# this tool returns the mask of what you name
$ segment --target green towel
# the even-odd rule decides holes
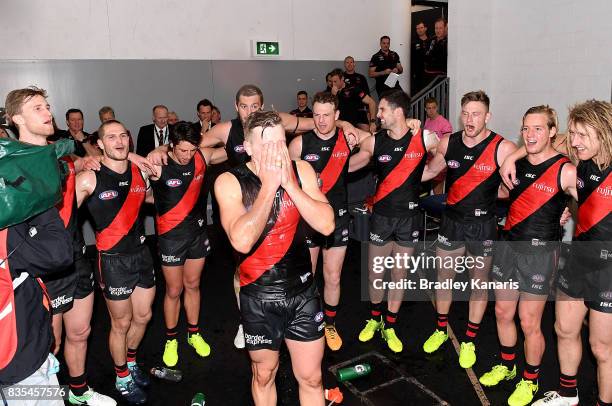
[[[8,139],[0,139],[0,229],[22,222],[56,205],[61,199],[61,182],[59,158],[74,152],[74,142],[70,140],[61,140],[52,145],[44,146],[31,145]]]

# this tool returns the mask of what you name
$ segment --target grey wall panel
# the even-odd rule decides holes
[[[85,117],[85,129],[93,131],[99,124],[97,112],[102,105],[110,105],[115,109],[117,117],[130,129],[135,139],[140,126],[151,122],[151,107],[156,104],[164,104],[178,113],[180,118],[192,121],[196,119],[195,106],[199,100],[205,97],[210,99],[220,107],[224,121],[235,117],[234,99],[236,91],[242,84],[251,83],[259,85],[265,96],[266,109],[274,108],[280,111],[289,111],[295,108],[295,96],[298,90],[306,90],[312,98],[315,92],[325,89],[324,75],[336,67],[342,67],[342,61],[209,61],[129,60],[43,60],[39,61],[0,61],[0,105],[4,104],[5,96],[10,90],[34,84],[46,89],[50,95],[49,100],[59,128],[65,128],[64,112],[73,106],[82,109]],[[84,231],[86,242],[91,245],[94,241],[91,228],[87,226]],[[357,62],[357,71],[367,76],[367,62]],[[152,220],[147,220],[147,233],[153,233]],[[371,79],[370,88],[374,85]]]
[[[234,101],[235,93],[239,86],[246,83],[254,83],[261,87],[264,94],[266,109],[274,108],[280,111],[290,111],[296,107],[295,94],[300,90],[306,90],[311,97],[317,92],[325,89],[325,74],[335,68],[343,68],[343,61],[213,61],[213,80],[215,103],[229,111],[234,115]],[[367,62],[357,62],[357,70],[367,76]]]
[[[266,107],[288,112],[295,107],[295,93],[303,88],[311,95],[325,87],[324,75],[335,67],[342,67],[342,61],[178,61],[158,60],[136,61],[121,60],[87,61],[72,60],[68,61],[0,61],[0,106],[9,90],[34,84],[48,90],[52,107],[60,128],[65,128],[64,113],[68,108],[77,107],[84,111],[86,129],[93,131],[99,124],[97,112],[102,105],[111,105],[117,113],[117,118],[125,123],[135,137],[140,126],[151,122],[151,107],[156,104],[164,104],[178,113],[180,118],[191,121],[195,120],[195,106],[200,98],[209,98],[220,107],[224,120],[235,117],[234,100],[235,92],[244,83],[255,83],[264,91]],[[366,75],[367,62],[357,62],[357,70]]]
[[[60,128],[65,128],[64,112],[71,107],[79,107],[85,112],[85,129],[94,130],[100,124],[96,113],[102,105],[110,105],[115,109],[118,119],[124,122],[135,137],[139,126],[151,122],[151,107],[156,104],[166,104],[185,118],[194,120],[194,103],[203,95],[210,95],[212,91],[211,72],[211,61],[39,61],[35,62],[7,61],[0,63],[0,93],[4,99],[7,92],[15,88],[34,84],[47,89],[56,120]]]

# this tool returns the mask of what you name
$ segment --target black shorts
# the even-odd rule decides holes
[[[586,306],[593,310],[606,313],[612,313],[612,260],[595,261],[591,258],[585,258],[578,253],[579,249],[572,243],[570,258],[563,269],[559,273],[559,277],[557,283],[558,288],[571,298],[584,299]]]
[[[348,212],[346,209],[340,209],[341,211],[335,216],[335,229],[333,233],[328,236],[325,236],[315,231],[305,223],[307,233],[306,241],[309,248],[321,247],[325,248],[340,247],[347,246],[349,237],[349,226],[350,220]]]
[[[94,290],[94,273],[91,264],[87,258],[80,254],[75,254],[75,260],[74,265],[77,276],[77,283],[75,292],[74,297],[76,299],[82,299],[86,297],[91,294]]]
[[[294,296],[280,300],[265,300],[247,295],[241,289],[240,296],[240,306],[246,346],[247,350],[252,351],[262,349],[268,349],[278,351],[284,339],[306,342],[318,340],[324,335],[324,326],[321,300],[316,286],[313,282],[309,287]]]
[[[87,259],[79,252],[75,254],[75,259],[73,265],[65,271],[57,275],[53,275],[44,281],[51,301],[52,313],[57,314],[67,312],[72,308],[74,299],[83,299],[93,292],[94,279],[92,267]]]
[[[52,314],[58,314],[66,312],[72,309],[77,282],[77,275],[74,266],[71,266],[64,271],[51,275],[43,280],[46,287],[51,303]]]
[[[187,259],[199,259],[204,258],[210,254],[210,245],[208,235],[203,227],[200,234],[176,240],[160,237],[158,237],[158,243],[161,261],[162,266],[180,266],[184,265]]]
[[[456,221],[450,218],[443,214],[438,234],[437,248],[446,251],[452,251],[460,248],[465,247],[468,252],[473,255],[486,257],[492,255],[494,242],[497,238],[497,219],[493,217],[482,222],[466,222]]]
[[[517,250],[513,247],[514,242],[506,241],[498,241],[495,245],[494,261],[491,276],[494,281],[501,282],[518,282],[518,287],[519,291],[537,295],[548,295],[553,280],[555,276],[558,265],[559,249],[552,248],[547,250],[539,249],[533,252],[527,253],[527,251]],[[558,242],[546,242],[549,244],[553,244],[558,247]]]
[[[98,270],[96,274],[100,285],[106,298],[110,300],[124,300],[129,298],[135,287],[139,287],[147,289],[155,287],[155,277],[152,257],[147,246],[141,246],[138,250],[125,254],[113,254],[102,252],[99,253]]]
[[[420,213],[410,217],[388,217],[373,213],[370,218],[370,243],[374,245],[381,246],[389,242],[393,242],[405,247],[414,247],[418,242],[423,230],[423,214],[419,212]]]

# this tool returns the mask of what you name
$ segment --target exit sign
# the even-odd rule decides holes
[[[254,56],[279,56],[280,54],[279,41],[254,41]]]

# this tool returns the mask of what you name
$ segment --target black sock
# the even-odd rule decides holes
[[[529,380],[537,384],[538,382],[540,365],[530,365],[529,363],[525,363],[525,368],[523,372],[523,378],[527,380]]]
[[[572,376],[561,373],[560,375],[559,388],[559,394],[564,397],[574,397],[578,395],[577,388],[577,376],[575,375]]]
[[[478,333],[480,327],[480,323],[476,323],[469,321],[468,320],[465,336],[465,341],[468,342],[473,342],[475,339]]]
[[[514,366],[515,362],[516,354],[516,346],[509,347],[500,345],[500,354],[501,364],[505,366],[510,370],[512,370]]]
[[[338,305],[333,306],[326,303],[324,303],[324,309],[325,323],[328,324],[334,324],[336,315],[338,309]]]
[[[115,365],[114,367],[117,377],[122,378],[124,378],[130,375],[130,373],[127,366],[127,363],[124,364],[120,366]]]
[[[190,336],[193,334],[199,333],[199,328],[198,324],[193,324],[187,323],[187,325],[188,335]]]
[[[388,328],[395,328],[397,323],[398,315],[398,313],[390,312],[392,311],[388,310],[386,311],[385,322],[385,327]]]
[[[448,316],[448,314],[446,314],[436,313],[436,329],[445,333],[447,332]]]
[[[381,316],[382,312],[382,302],[378,303],[375,303],[371,302],[370,305],[371,318],[377,320],[379,320]]]
[[[597,401],[597,406],[612,406],[612,403],[608,402],[606,402],[602,401],[599,397]]]
[[[172,328],[166,328],[166,339],[169,340],[176,339],[177,334],[178,334],[177,328],[176,326]]]
[[[87,377],[86,373],[76,377],[69,376],[69,384],[70,390],[74,395],[78,396],[82,396],[88,389],[87,381]]]
[[[126,359],[127,362],[136,362],[137,349],[132,349],[128,348],[127,350]]]

